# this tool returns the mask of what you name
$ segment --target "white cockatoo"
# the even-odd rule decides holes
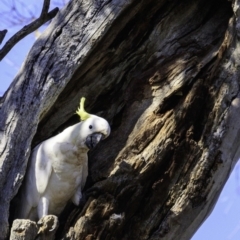
[[[100,117],[85,112],[84,107],[85,98],[82,98],[78,109],[76,113],[81,117],[81,122],[67,128],[62,132],[55,136],[49,139],[44,141],[35,147],[32,151],[29,164],[20,194],[20,201],[18,204],[16,218],[25,219],[37,220],[48,214],[59,215],[70,198],[75,205],[79,204],[82,194],[82,190],[85,184],[88,173],[88,158],[87,154],[89,150],[93,148],[103,139],[109,136],[110,132],[110,127],[107,121]]]

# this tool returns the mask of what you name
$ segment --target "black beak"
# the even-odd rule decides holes
[[[94,133],[90,135],[86,138],[86,143],[85,141],[86,146],[90,149],[93,149],[103,138],[103,134],[99,133]]]

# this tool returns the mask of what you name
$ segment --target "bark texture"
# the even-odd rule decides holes
[[[11,230],[10,240],[34,240],[32,239],[39,240],[54,240],[55,238],[55,234],[58,228],[58,219],[56,216],[52,215],[47,215],[42,218],[36,223],[33,221],[25,219],[18,219],[14,220],[12,225]]]
[[[11,227],[11,232],[10,239],[13,240],[30,240],[35,239],[36,235],[37,237],[38,230],[37,225],[35,222],[28,220],[22,220],[16,219],[13,224],[12,229]]]
[[[212,209],[227,178],[239,155],[240,126],[237,121],[240,116],[239,71],[240,36],[239,1],[213,0],[188,0],[183,2],[162,0],[134,1],[79,1],[75,0],[59,13],[51,25],[32,48],[19,74],[2,100],[0,124],[1,133],[0,212],[0,231],[7,235],[10,202],[16,194],[24,175],[31,147],[77,121],[77,116],[72,115],[77,107],[80,97],[85,95],[88,111],[105,117],[111,124],[112,134],[90,154],[90,167],[89,178],[85,189],[86,201],[84,206],[64,213],[57,239],[183,239],[190,239],[193,234]]]

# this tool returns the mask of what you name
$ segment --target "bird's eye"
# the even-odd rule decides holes
[[[92,129],[92,125],[91,126],[90,124],[89,129]]]

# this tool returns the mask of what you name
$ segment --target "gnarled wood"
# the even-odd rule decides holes
[[[229,174],[239,155],[239,128],[236,120],[240,117],[239,72],[239,1],[213,0],[161,1],[150,0],[146,1],[73,1],[62,11],[46,33],[40,38],[31,51],[22,70],[4,98],[1,111],[1,127],[4,131],[1,145],[3,152],[2,168],[0,186],[6,197],[0,197],[0,205],[5,212],[0,220],[1,231],[6,232],[9,203],[17,191],[24,174],[31,147],[60,131],[67,126],[78,121],[77,116],[72,115],[77,107],[80,97],[84,95],[88,99],[86,109],[90,112],[103,116],[110,122],[113,130],[111,136],[90,153],[90,176],[87,183],[85,195],[86,199],[85,205],[70,212],[65,211],[58,236],[68,239],[189,239],[211,210]]]
[[[79,66],[84,64],[92,49],[97,45],[114,20],[125,7],[129,4],[128,1],[87,1],[89,0],[79,1],[75,0],[70,2],[66,8],[59,12],[46,31],[38,39],[31,50],[20,71],[1,101],[0,136],[1,142],[0,147],[1,159],[0,166],[1,170],[0,175],[0,210],[1,214],[0,219],[0,231],[3,239],[7,234],[8,228],[8,221],[10,202],[15,195],[22,181],[31,149],[32,140],[36,132],[38,124],[46,115],[70,80],[75,71]],[[83,93],[79,92],[74,99],[69,99],[72,105],[70,108],[66,105],[64,112],[64,118],[59,118],[58,126],[68,119],[74,112]],[[49,124],[49,134],[52,134],[51,127]]]
[[[35,239],[36,235],[37,237],[38,230],[37,225],[35,222],[28,220],[22,220],[16,219],[13,223],[11,230],[10,240],[30,240]]]
[[[43,217],[36,223],[33,221],[25,219],[17,219],[13,221],[13,226],[12,224],[11,231],[10,240],[34,240],[32,239],[41,240],[51,240],[55,239],[55,234],[58,228],[58,219],[56,216],[52,215],[48,215]]]

